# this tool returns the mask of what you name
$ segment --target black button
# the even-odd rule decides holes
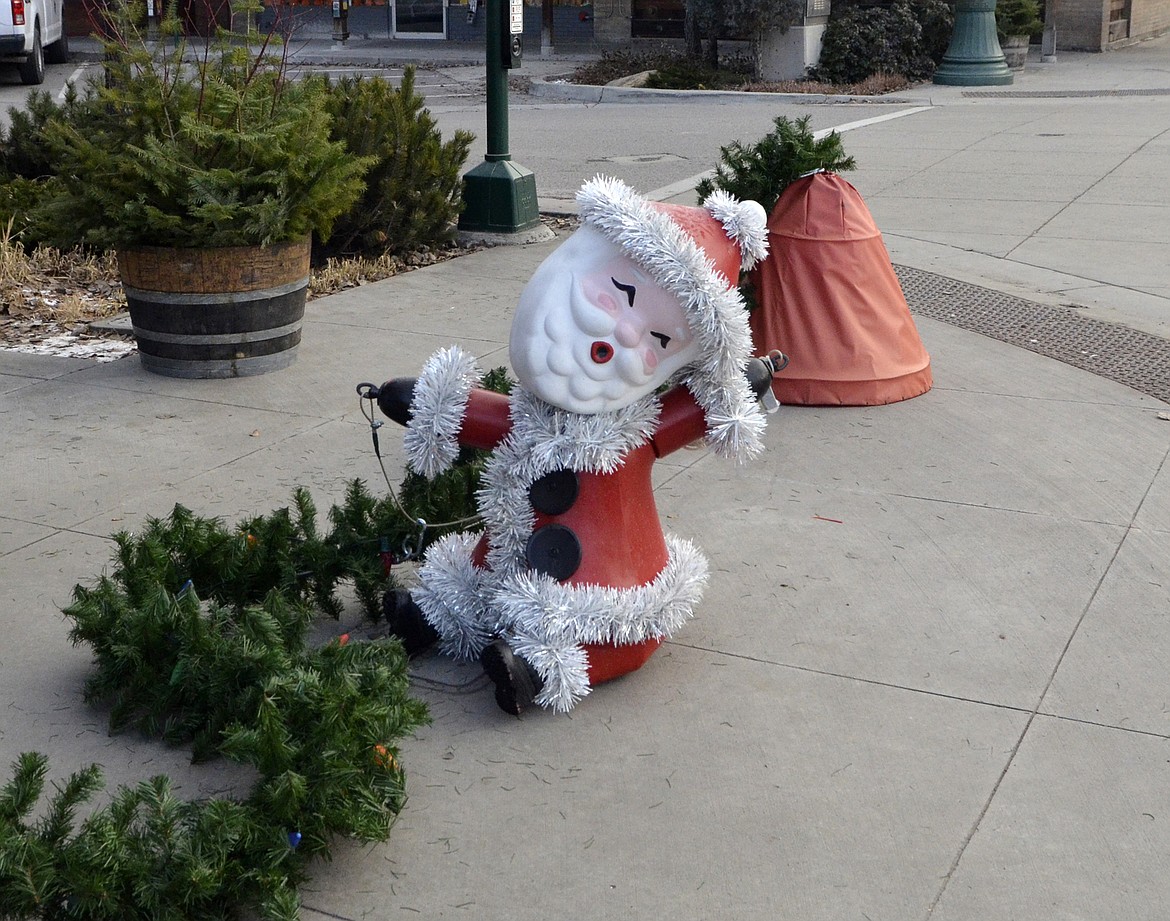
[[[575,573],[581,563],[581,546],[576,534],[568,527],[558,524],[549,524],[535,530],[529,538],[526,548],[526,557],[530,569],[550,576],[558,581],[564,581]]]
[[[562,514],[572,507],[578,496],[579,485],[575,473],[571,470],[563,468],[549,473],[533,482],[528,489],[528,494],[531,505],[537,511],[550,516]]]

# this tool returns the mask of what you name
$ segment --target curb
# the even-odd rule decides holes
[[[744,100],[778,100],[795,105],[855,104],[896,105],[930,105],[926,98],[886,95],[882,96],[808,93],[780,93],[715,90],[681,90],[575,84],[565,82],[563,78],[533,77],[528,93],[532,97],[591,103],[684,102],[718,99],[725,101]]]

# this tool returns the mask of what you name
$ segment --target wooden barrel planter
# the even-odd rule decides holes
[[[146,247],[118,252],[120,274],[143,368],[154,373],[178,378],[223,378],[254,375],[284,368],[293,362],[300,337],[309,279],[311,240],[307,239],[271,245],[199,249]]]

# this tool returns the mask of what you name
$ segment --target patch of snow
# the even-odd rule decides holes
[[[91,359],[101,362],[115,361],[136,351],[135,342],[120,339],[82,338],[69,334],[61,334],[36,342],[3,345],[0,349],[22,353],[74,358]]]

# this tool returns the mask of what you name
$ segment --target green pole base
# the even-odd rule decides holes
[[[464,207],[457,225],[461,231],[499,233],[512,233],[528,230],[539,224],[539,215],[535,177],[532,171],[509,160],[486,160],[464,175]]]
[[[1009,85],[1013,83],[1013,75],[1008,67],[997,37],[995,15],[996,0],[957,0],[954,25],[951,42],[933,78],[935,84],[966,86]]]

